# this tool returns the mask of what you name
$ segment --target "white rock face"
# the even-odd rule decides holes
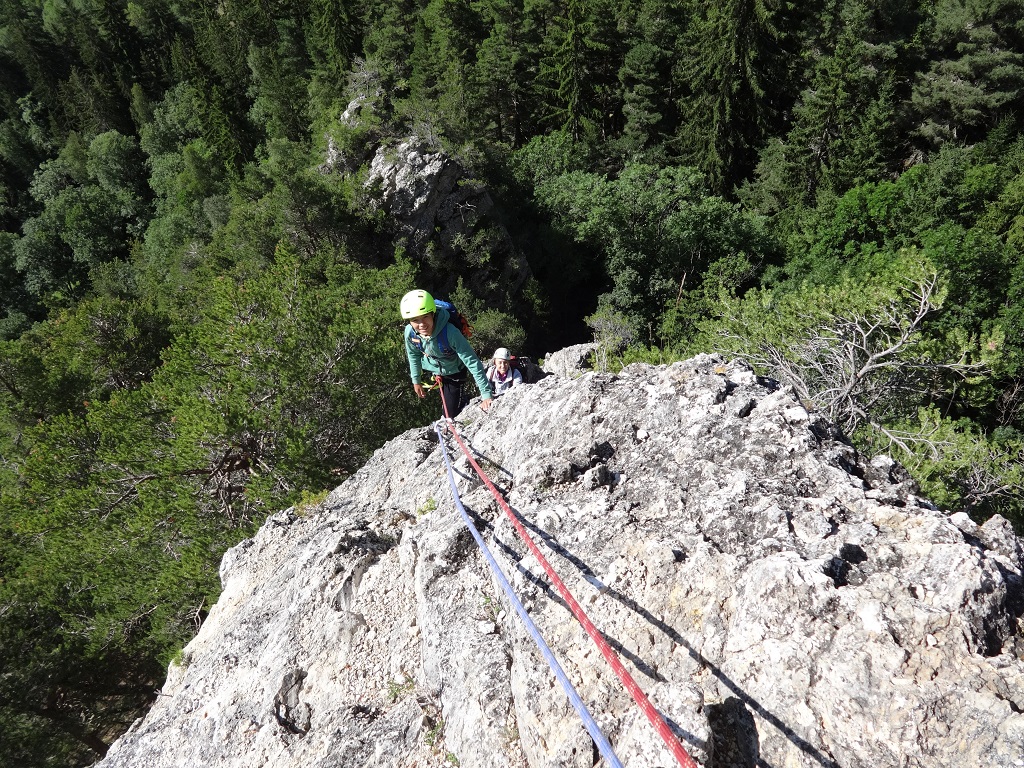
[[[409,139],[392,148],[382,148],[375,154],[365,186],[381,188],[382,204],[392,216],[418,229],[423,227],[421,220],[434,222],[440,213],[446,221],[456,213],[455,208],[468,202],[472,191],[468,189],[453,198],[458,182],[464,175],[462,169],[443,152],[431,150],[424,144],[414,139]],[[494,206],[489,196],[483,192],[481,199],[470,202],[474,218],[479,207],[485,208],[478,214],[482,214]]]
[[[516,295],[532,274],[526,259],[516,247],[504,226],[493,214],[494,202],[487,188],[456,159],[430,143],[414,136],[396,143],[379,147],[372,158],[365,183],[368,205],[386,212],[407,253],[415,259],[427,262],[426,282],[438,289],[447,281],[453,281],[454,264],[478,296],[489,296],[497,306],[504,303],[504,298]]]
[[[979,527],[963,514],[948,516],[917,497],[897,464],[881,459],[867,464],[786,390],[775,390],[741,365],[705,355],[670,367],[632,366],[618,375],[551,376],[503,395],[487,413],[468,407],[459,428],[575,596],[700,765],[721,768],[1015,767],[1024,765],[1024,647],[1021,543],[1000,517]],[[437,443],[425,428],[392,440],[312,514],[281,513],[223,558],[223,595],[169,677],[158,702],[100,762],[104,768],[428,766],[459,765],[468,768],[604,765],[578,718],[492,576],[453,504]],[[460,493],[514,588],[626,767],[667,767],[676,764],[468,465],[456,457]]]
[[[545,373],[566,377],[574,377],[592,369],[590,362],[591,355],[599,346],[595,343],[588,343],[571,346],[545,356],[543,369]]]

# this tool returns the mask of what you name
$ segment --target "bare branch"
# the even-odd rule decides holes
[[[906,283],[899,295],[878,307],[871,313],[834,313],[824,318],[803,314],[806,325],[803,335],[783,346],[774,342],[761,342],[759,348],[745,355],[751,362],[767,369],[776,377],[792,386],[802,400],[808,401],[849,434],[864,424],[876,429],[913,405],[930,399],[942,381],[952,376],[962,378],[982,372],[984,366],[979,363],[966,363],[964,357],[954,361],[933,360],[922,346],[921,329],[928,316],[938,308],[937,298],[940,288],[939,273],[932,271]],[[908,438],[884,433],[893,444],[900,445]],[[744,342],[734,333],[730,335],[743,348]]]

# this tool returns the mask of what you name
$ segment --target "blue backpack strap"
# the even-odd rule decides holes
[[[449,315],[448,321],[441,330],[438,339],[438,345],[442,356],[448,357],[455,353],[449,342],[447,333],[449,327],[452,323],[457,321],[459,314],[454,305],[450,302],[438,299],[435,299],[435,306],[446,310]]]
[[[414,330],[411,325],[407,325],[405,334],[407,339],[422,352],[424,351],[424,345],[421,337]]]
[[[453,355],[454,351],[448,342],[447,335],[447,331],[449,324],[445,323],[438,338],[438,346],[442,356],[447,357]],[[406,325],[406,336],[415,347],[426,356],[425,344],[419,334],[414,331],[411,325]]]
[[[452,355],[454,351],[448,342],[447,333],[450,323],[446,323],[444,327],[441,330],[438,341],[439,347],[442,355],[446,357]]]

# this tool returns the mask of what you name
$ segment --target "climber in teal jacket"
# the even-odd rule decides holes
[[[459,329],[449,322],[449,311],[436,305],[432,296],[424,290],[412,290],[401,299],[400,309],[402,317],[408,321],[405,331],[405,345],[413,387],[417,397],[425,398],[427,389],[423,382],[423,372],[441,376],[442,416],[446,405],[448,417],[455,418],[470,400],[465,390],[467,372],[472,375],[482,398],[481,408],[486,411],[490,407],[492,395],[483,364]]]

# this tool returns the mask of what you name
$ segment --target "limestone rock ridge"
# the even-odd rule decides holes
[[[867,460],[786,388],[760,378],[742,363],[706,354],[671,366],[630,365],[617,375],[591,372],[551,376],[503,395],[486,414],[472,404],[459,420],[459,431],[590,617],[699,764],[716,768],[857,768],[1024,765],[1024,638],[1022,634],[1024,551],[1008,522],[998,516],[979,526],[963,514],[946,514],[921,497],[899,465],[884,457]],[[200,631],[174,665],[154,707],[97,763],[104,768],[421,766],[587,768],[605,763],[490,572],[454,506],[435,433],[424,427],[396,436],[314,510],[290,509],[270,517],[257,535],[226,552],[221,567],[223,592]],[[628,768],[668,768],[675,763],[459,451],[449,444],[462,499],[507,577],[620,758]]]

